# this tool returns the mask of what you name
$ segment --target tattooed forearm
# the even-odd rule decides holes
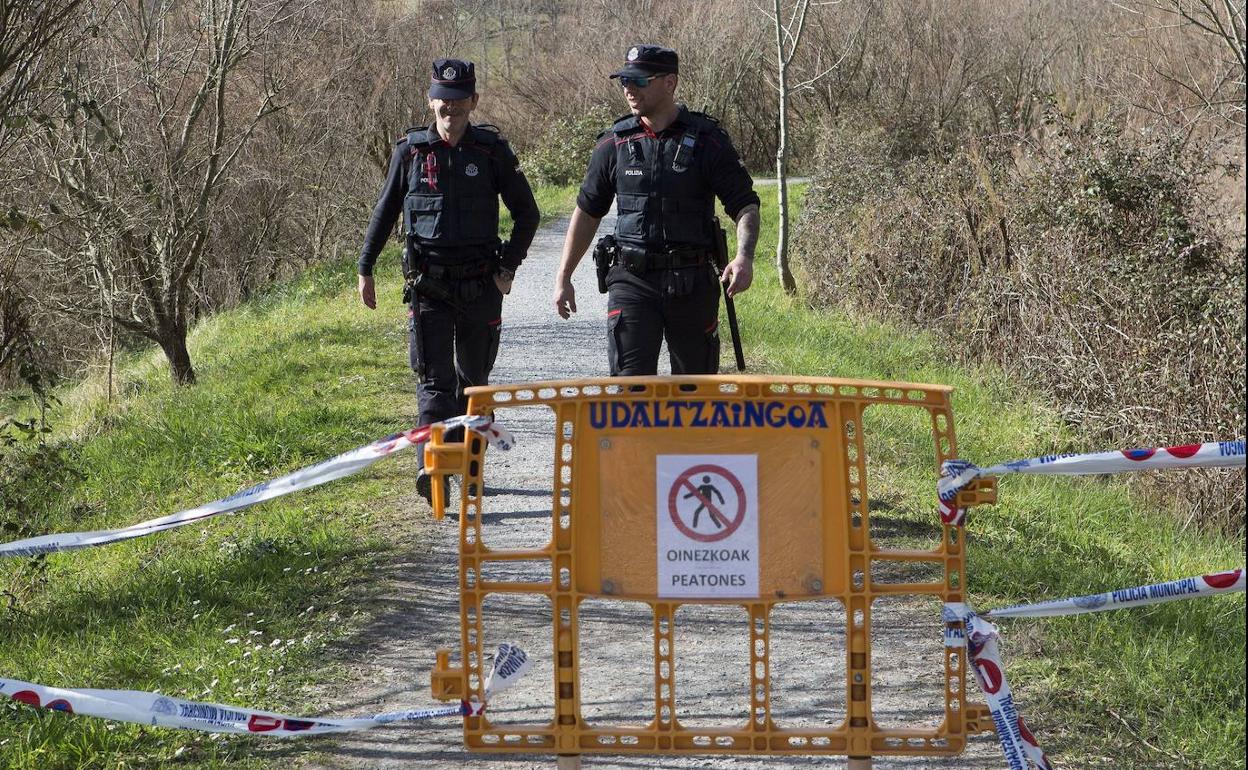
[[[742,209],[738,214],[736,221],[737,249],[737,256],[742,256],[753,261],[760,227],[760,216],[758,206],[751,204]]]

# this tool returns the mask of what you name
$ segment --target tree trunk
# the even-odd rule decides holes
[[[778,68],[778,84],[779,96],[776,162],[778,217],[778,234],[776,254],[776,264],[784,292],[790,296],[796,294],[796,285],[789,266],[787,250],[788,242],[787,178],[786,162],[787,150],[787,63],[784,48],[780,0],[773,0],[776,23],[776,44]]]
[[[174,329],[164,333],[159,343],[169,363],[171,376],[175,384],[182,385],[193,385],[196,381],[196,377],[191,361],[186,342],[186,331],[182,329]]]
[[[786,160],[782,152],[777,154],[777,162],[776,166],[777,176],[778,227],[777,240],[776,264],[784,292],[792,297],[796,292],[795,280],[790,269],[787,251],[788,247],[789,227]]]

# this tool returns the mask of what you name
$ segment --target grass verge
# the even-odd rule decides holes
[[[195,700],[230,703],[300,715],[314,706],[300,694],[326,674],[328,648],[358,627],[367,575],[390,552],[397,500],[412,478],[414,458],[409,453],[354,481],[267,502],[251,511],[112,546],[30,559],[0,559],[0,676],[53,686],[149,690]],[[199,323],[189,339],[200,382],[191,388],[173,387],[158,351],[134,356],[119,368],[113,402],[95,378],[61,390],[55,432],[42,447],[24,447],[1,455],[0,542],[45,533],[123,526],[216,499],[412,425],[416,414],[410,374],[402,364],[405,334],[395,312],[369,312],[355,298],[354,263],[318,267],[250,304]],[[137,726],[34,710],[3,697],[0,701],[0,767],[16,770],[98,768],[268,768],[307,752],[306,743],[205,735]],[[575,188],[537,189],[541,211],[550,217],[570,210]],[[378,290],[384,309],[399,293],[396,271],[379,271]]]
[[[579,186],[570,185],[568,186],[540,186],[533,189],[536,202],[544,223],[555,217],[570,213],[574,206]],[[500,207],[500,233],[505,238],[510,231],[513,221],[509,211],[504,207]]]
[[[1200,768],[1211,770],[1245,767],[1245,651],[1244,594],[1067,618],[1002,621],[1003,651],[1017,702],[1039,740],[1062,767]],[[1125,484],[1106,478],[1048,478],[1011,476],[1002,479],[999,505],[974,510],[968,528],[968,599],[982,610],[1011,603],[1092,593],[1243,566],[1243,540],[1186,529],[1170,513],[1132,493]],[[951,363],[944,340],[879,323],[810,309],[781,291],[774,265],[776,212],[774,188],[759,188],[765,204],[754,286],[737,301],[752,371],[936,383],[953,386],[959,456],[984,464],[1063,451],[1071,441],[1051,400],[989,366],[969,368]],[[907,522],[913,538],[935,540],[934,477],[927,427],[883,410],[869,454],[868,482],[891,519]]]

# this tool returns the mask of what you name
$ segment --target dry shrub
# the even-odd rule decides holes
[[[796,257],[809,279],[809,300],[817,306],[846,305],[942,332],[960,357],[997,361],[1021,380],[1051,392],[1068,422],[1080,428],[1082,448],[1196,442],[1243,436],[1245,416],[1245,235],[1223,225],[1235,219],[1213,204],[1206,185],[1227,171],[1178,138],[1161,133],[1139,138],[1112,122],[1076,123],[1054,112],[1051,125],[1026,141],[998,140],[970,145],[947,156],[897,161],[885,132],[844,130],[830,132],[795,244]],[[1235,530],[1243,523],[1243,474],[1204,474],[1192,483],[1190,515],[1205,524]]]
[[[725,123],[743,157],[754,167],[769,165],[775,151],[775,95],[764,76],[769,64],[767,43],[768,21],[752,6],[732,0],[700,0],[678,3],[649,0],[623,0],[611,3],[536,3],[529,0],[507,0],[509,24],[523,28],[524,33],[513,33],[502,57],[494,53],[480,72],[483,112],[502,126],[522,155],[531,147],[558,144],[558,138],[567,136],[568,127],[591,113],[608,115],[602,123],[582,129],[591,139],[610,124],[610,118],[628,112],[617,82],[607,77],[621,66],[628,46],[643,42],[676,48],[681,58],[681,78],[677,97],[692,109],[704,110]],[[495,25],[501,42],[503,22],[482,22]]]

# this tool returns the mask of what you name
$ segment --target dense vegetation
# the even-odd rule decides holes
[[[1066,618],[1001,622],[1002,651],[1021,712],[1059,768],[1241,768],[1245,767],[1244,596],[1238,596]],[[1175,509],[1120,479],[1003,476],[998,505],[974,509],[967,525],[968,600],[979,609],[1098,592],[1232,568],[1243,564],[1242,532],[1200,531],[1174,515]],[[740,302],[749,360],[769,371],[869,379],[943,383],[953,386],[959,456],[983,464],[1064,451],[1082,441],[1058,403],[1045,392],[1043,382],[1021,381],[1009,370],[955,360],[942,333],[917,331],[898,322],[865,321],[855,312],[807,305],[783,294],[775,271],[767,270]],[[888,530],[921,533],[905,547],[930,547],[936,538],[929,495],[936,478],[928,457],[913,448],[930,445],[930,427],[921,420],[882,413],[873,425],[869,411],[866,420],[869,488],[877,491]],[[1243,484],[1243,470],[1209,472],[1220,484]],[[1157,479],[1168,490],[1182,490],[1182,477],[1168,472]],[[774,203],[765,200],[764,221],[775,221]],[[774,244],[774,230],[766,230],[764,247]]]
[[[883,131],[842,130],[827,138],[795,244],[812,307],[845,308],[940,332],[953,360],[994,360],[1019,381],[1042,387],[1056,399],[1066,423],[1079,429],[1071,446],[1084,449],[1190,443],[1242,436],[1245,423],[1244,235],[1225,226],[1238,220],[1228,201],[1211,198],[1203,186],[1223,180],[1226,169],[1198,161],[1172,136],[1128,140],[1120,126],[1106,120],[1079,124],[1056,110],[1047,126],[1026,140],[976,142],[939,157],[895,158]],[[1242,476],[1186,473],[1179,514],[1204,525],[1242,532],[1244,495]]]

